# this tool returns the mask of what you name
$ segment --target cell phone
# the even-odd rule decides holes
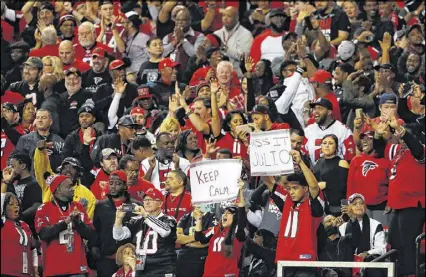
[[[356,116],[356,118],[360,118],[362,119],[364,118],[364,114],[362,109],[360,108],[359,108],[355,110]]]
[[[413,88],[412,83],[408,82],[409,83],[405,83],[403,89],[403,96],[404,98],[411,94],[412,94],[413,90]]]
[[[341,199],[341,204],[342,206],[346,206],[350,204],[349,203],[348,199]]]
[[[304,18],[306,26],[308,29],[308,30],[312,30],[314,29],[312,24],[310,16],[307,16]]]
[[[122,211],[125,212],[134,212],[135,210],[135,206],[131,204],[123,204],[122,207]]]
[[[249,133],[254,131],[254,127],[249,125],[250,124],[244,124],[246,125],[241,125],[236,127],[236,131],[238,135],[239,134],[243,132],[245,132],[248,137]]]

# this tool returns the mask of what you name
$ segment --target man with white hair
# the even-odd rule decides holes
[[[49,27],[45,27],[41,33],[41,42],[37,40],[37,46],[36,44],[35,50],[30,51],[29,56],[32,57],[39,57],[41,58],[45,56],[59,56],[58,53],[57,34],[56,29],[52,26],[47,26]],[[39,49],[38,46],[43,46]]]
[[[74,45],[75,53],[75,57],[91,65],[92,67],[92,51],[96,48],[101,48],[110,53],[111,53],[112,49],[107,46],[107,45],[100,42],[96,41],[96,35],[95,28],[93,24],[89,22],[83,22],[78,29],[78,36],[79,44]]]
[[[78,59],[75,58],[75,51],[72,42],[69,40],[63,40],[59,45],[59,57],[61,60],[63,65],[63,69],[64,71],[69,69],[73,67],[78,69],[82,72],[84,72],[92,68],[91,67],[88,63],[83,62],[82,60]]]
[[[241,83],[234,83],[233,80],[233,74],[234,68],[232,63],[228,61],[222,61],[217,65],[216,72],[216,77],[220,85],[221,89],[222,89],[228,93],[228,100],[230,100],[235,97],[239,95],[241,93],[240,84]]]

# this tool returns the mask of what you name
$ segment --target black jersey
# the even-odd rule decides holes
[[[175,219],[173,217],[160,213],[157,217],[149,216],[147,218],[139,217],[132,219],[127,226],[131,232],[133,241],[136,247],[136,255],[146,255],[146,260],[144,272],[148,271],[155,268],[162,267],[167,268],[175,265],[176,261],[175,243],[177,238],[176,233],[176,228],[177,224]]]

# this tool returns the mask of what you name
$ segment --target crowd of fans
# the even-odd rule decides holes
[[[425,104],[425,1],[189,1],[62,1],[1,1],[1,276],[10,276],[189,277],[244,277],[277,276],[277,261],[334,261],[328,268],[291,267],[284,270],[284,276],[387,276],[382,270],[355,270],[340,267],[338,262],[372,260],[395,248],[399,252],[388,259],[396,264],[396,276],[414,276],[416,269],[416,237],[423,232],[425,221],[425,139],[424,126]],[[191,164],[208,159],[241,159],[243,164],[237,200],[213,204],[192,204],[189,172]],[[250,176],[250,133],[289,129],[294,173],[281,176]]]

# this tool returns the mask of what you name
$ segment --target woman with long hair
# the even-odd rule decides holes
[[[243,113],[239,111],[232,111],[227,114],[223,122],[222,127],[224,132],[222,136],[218,139],[216,145],[217,147],[229,149],[232,153],[233,157],[240,157],[243,159],[247,158],[248,137],[242,137],[242,134],[237,127],[248,123]]]
[[[53,74],[56,78],[58,82],[62,80],[64,80],[65,76],[61,60],[60,61],[59,57],[53,56],[45,56],[42,58],[43,66],[43,74]]]
[[[265,95],[269,92],[270,88],[274,86],[272,69],[271,68],[271,63],[270,61],[265,59],[261,59],[260,61],[256,63],[254,70],[253,78],[254,88],[257,96],[260,95]]]
[[[341,216],[341,206],[340,199],[346,199],[347,186],[347,182],[349,166],[348,162],[337,155],[338,139],[336,135],[332,134],[328,134],[323,137],[321,147],[321,157],[315,165],[314,170],[315,177],[317,178],[320,187],[323,191],[327,200],[326,206],[325,210],[326,214],[331,214],[335,216]]]
[[[36,116],[36,108],[31,100],[32,99],[25,99],[17,105],[18,113],[19,111],[20,121],[21,119],[20,124],[25,133],[29,133],[34,130],[34,126],[33,124],[35,120]]]
[[[119,247],[116,253],[116,264],[120,267],[117,272],[112,275],[112,277],[122,277],[133,276],[135,275],[131,275],[135,272],[136,262],[136,250],[135,246],[131,243],[127,243]]]
[[[241,249],[246,238],[245,228],[247,221],[245,210],[245,203],[243,195],[244,185],[243,181],[239,179],[239,195],[238,208],[235,206],[228,206],[223,214],[219,225],[214,227],[211,231],[206,234],[202,233],[202,218],[201,216],[197,219],[194,236],[195,240],[203,244],[209,243],[208,253],[205,264],[203,277],[230,276],[238,276],[239,272],[238,263],[241,253]]]
[[[1,276],[7,277],[14,276],[38,276],[38,263],[37,252],[35,248],[36,244],[36,240],[33,238],[32,233],[28,224],[18,219],[21,217],[21,205],[16,195],[10,192],[6,192],[7,190],[8,183],[12,182],[14,177],[13,168],[7,166],[3,171],[3,176],[1,183],[1,219],[0,223],[1,231],[1,251],[2,255],[1,260]]]
[[[201,158],[202,160],[202,153],[199,146],[198,145],[198,141],[197,136],[190,128],[189,130],[185,130],[180,133],[177,140],[176,151],[178,156],[186,159],[190,161],[191,163],[197,161]]]

